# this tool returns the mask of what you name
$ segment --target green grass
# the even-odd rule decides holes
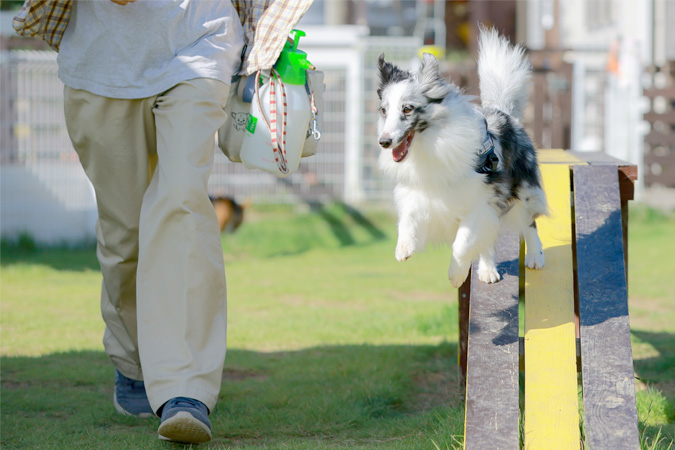
[[[638,206],[630,209],[629,240],[629,302],[635,372],[637,376],[637,403],[640,422],[642,448],[650,450],[675,450],[675,271],[675,213],[665,214],[656,210]]]
[[[312,212],[279,207],[253,207],[237,234],[223,236],[228,286],[228,351],[220,400],[212,415],[215,440],[200,448],[237,449],[461,449],[464,411],[456,370],[457,295],[447,280],[448,249],[431,249],[402,264],[394,260],[395,231],[393,218],[387,212],[369,211],[365,216],[341,205],[331,205]],[[24,236],[21,242],[3,242],[0,268],[2,395],[2,449],[75,449],[182,448],[156,440],[157,419],[140,420],[117,415],[111,405],[113,371],[101,347],[103,326],[97,306],[101,279],[93,247],[40,249]],[[675,297],[675,218],[637,207],[630,212],[630,296],[642,448],[672,450],[675,422],[675,318],[672,304]]]

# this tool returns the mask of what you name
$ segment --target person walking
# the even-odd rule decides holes
[[[97,234],[97,255],[102,271],[101,310],[105,322],[104,347],[115,369],[114,407],[122,414],[141,417],[160,416],[159,436],[163,440],[198,444],[212,439],[209,415],[218,399],[226,350],[227,311],[224,263],[217,218],[208,196],[207,185],[214,158],[214,134],[223,125],[231,79],[241,71],[272,67],[290,30],[312,2],[220,0],[100,0],[84,1],[56,0],[28,0],[14,22],[18,34],[42,36],[58,52],[59,77],[65,85],[64,105],[67,130],[82,165],[95,190],[98,211]],[[260,51],[241,53],[259,24],[257,18],[269,9],[268,24],[276,24],[276,31],[257,41]]]

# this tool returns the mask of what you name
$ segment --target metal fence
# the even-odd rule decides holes
[[[63,110],[63,86],[57,78],[56,53],[41,51],[12,51],[0,53],[0,121],[1,205],[0,216],[3,237],[26,233],[43,242],[80,241],[90,239],[93,235],[96,216],[96,208],[93,190],[86,177],[71,146],[65,126]]]
[[[0,161],[2,169],[2,236],[26,231],[41,241],[71,240],[75,236],[81,236],[83,227],[92,236],[95,217],[95,196],[70,143],[64,121],[63,106],[63,86],[57,75],[56,53],[46,51],[19,51],[13,50],[0,53]],[[391,201],[392,184],[382,178],[377,168],[377,153],[375,123],[377,116],[377,56],[384,51],[388,59],[404,65],[412,61],[420,43],[414,38],[382,38],[366,37],[349,47],[340,49],[347,57],[332,57],[329,49],[324,52],[320,46],[313,49],[316,55],[326,55],[313,62],[325,73],[325,86],[322,137],[316,155],[303,159],[297,172],[284,179],[231,162],[214,146],[215,162],[209,185],[210,194],[230,196],[240,201],[246,199],[261,203],[284,203],[342,201],[352,203]]]

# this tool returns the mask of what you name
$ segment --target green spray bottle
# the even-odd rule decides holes
[[[306,35],[302,30],[292,30],[293,40],[285,44],[275,65],[272,78],[265,81],[259,88],[258,95],[253,98],[249,120],[242,144],[241,157],[244,167],[261,169],[273,173],[279,177],[287,177],[298,167],[310,120],[310,110],[309,99],[305,88],[306,78],[306,70],[314,68],[308,60],[306,53],[298,49],[299,38]],[[271,115],[276,109],[276,133],[272,133],[274,126]],[[281,80],[276,79],[274,74],[278,74]],[[283,107],[286,111],[284,121]]]

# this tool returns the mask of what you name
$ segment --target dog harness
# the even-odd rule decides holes
[[[477,173],[486,174],[493,173],[497,171],[499,163],[499,159],[495,152],[495,146],[487,127],[487,122],[484,117],[484,121],[486,133],[486,137],[478,153],[479,158],[475,169]]]

